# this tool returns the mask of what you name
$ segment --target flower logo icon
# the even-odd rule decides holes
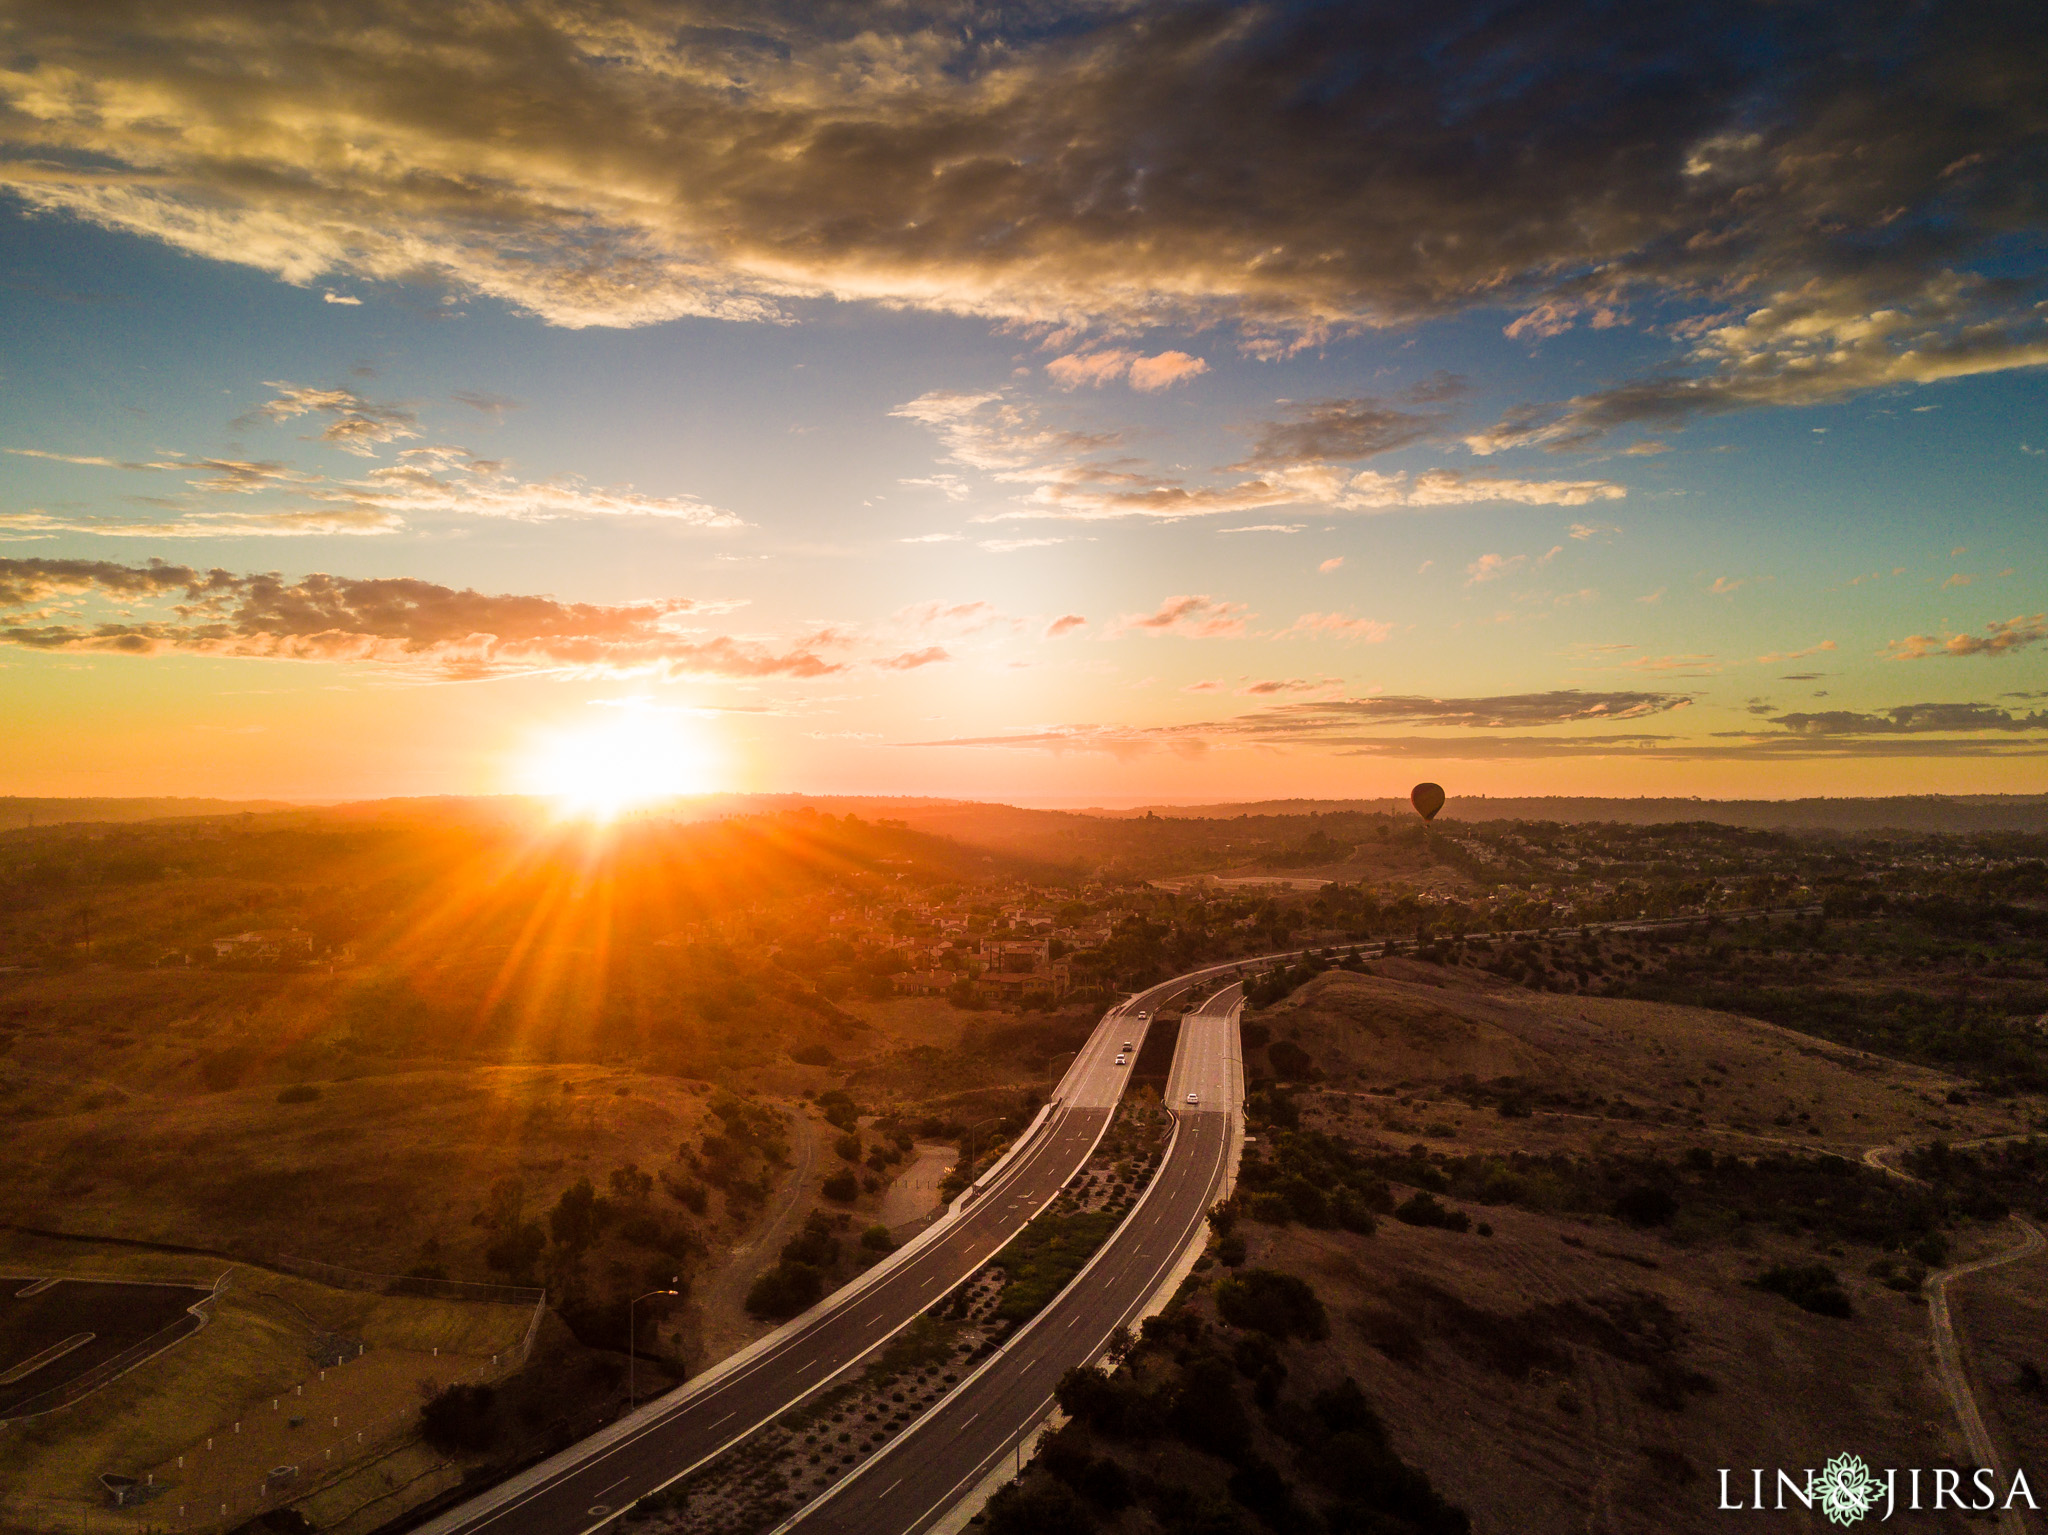
[[[1846,1526],[1862,1520],[1877,1503],[1883,1491],[1883,1484],[1860,1457],[1844,1453],[1829,1460],[1812,1484],[1812,1489],[1826,1518],[1839,1525]]]

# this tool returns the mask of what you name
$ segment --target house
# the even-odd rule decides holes
[[[986,1000],[1019,1002],[1030,995],[1057,999],[1065,994],[1071,984],[1070,968],[1066,959],[1052,959],[1049,939],[987,938],[980,945],[981,972],[976,982],[976,993]]]
[[[211,940],[217,960],[250,963],[273,963],[296,960],[310,960],[314,952],[314,935],[295,929],[271,929],[250,931]]]

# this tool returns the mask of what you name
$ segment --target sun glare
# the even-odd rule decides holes
[[[553,799],[564,813],[608,821],[633,808],[669,798],[708,792],[710,767],[706,747],[674,715],[627,710],[598,725],[551,735],[540,742],[529,756],[522,777],[526,791]]]

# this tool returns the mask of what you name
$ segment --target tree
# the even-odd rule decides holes
[[[549,1216],[549,1229],[555,1241],[570,1252],[581,1253],[593,1243],[613,1214],[611,1205],[597,1195],[589,1178],[580,1179],[563,1193]]]
[[[1264,1268],[1245,1269],[1217,1286],[1216,1301],[1219,1314],[1232,1325],[1262,1331],[1279,1338],[1295,1336],[1316,1341],[1329,1335],[1327,1312],[1312,1288],[1299,1277]]]
[[[422,1436],[431,1447],[446,1454],[487,1452],[496,1442],[498,1431],[495,1391],[490,1386],[457,1384],[439,1391],[424,1404],[421,1413]]]
[[[528,1277],[545,1249],[546,1235],[537,1223],[527,1222],[504,1231],[486,1248],[485,1259],[491,1268],[519,1279]]]

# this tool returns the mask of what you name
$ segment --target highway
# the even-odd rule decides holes
[[[688,1473],[835,1377],[984,1265],[1083,1167],[1107,1125],[1130,1071],[1114,1063],[1125,1040],[1142,1047],[1145,1025],[1137,1020],[1224,967],[1215,967],[1153,987],[1106,1013],[1059,1084],[1051,1103],[1008,1156],[981,1176],[945,1218],[889,1259],[741,1354],[553,1457],[423,1524],[418,1535],[583,1535],[637,1500]]]
[[[980,1268],[1085,1165],[1128,1081],[1129,1067],[1114,1064],[1126,1040],[1140,1050],[1149,1016],[1197,985],[1299,958],[1291,951],[1207,966],[1151,988],[1106,1013],[1061,1081],[1042,1116],[1006,1158],[982,1175],[948,1214],[904,1249],[760,1342],[595,1435],[419,1527],[423,1535],[587,1535],[635,1501],[687,1474],[831,1380]],[[997,1458],[1042,1416],[1051,1385],[1068,1363],[1096,1357],[1115,1328],[1144,1305],[1134,1287],[1150,1273],[1165,1274],[1196,1231],[1227,1170],[1244,1084],[1233,1017],[1242,989],[1232,985],[1185,1019],[1167,1091],[1178,1122],[1173,1148],[1147,1196],[1082,1277],[1018,1337],[1046,1339],[1050,1316],[1074,1336],[1040,1352],[1061,1362],[1050,1376],[1011,1344],[927,1417],[949,1413],[973,1390],[1001,1431]],[[902,1487],[884,1486],[875,1470],[928,1436],[912,1430],[798,1519],[806,1528],[924,1530],[994,1463],[985,1453],[976,1470],[965,1440],[934,1459],[944,1465],[901,1473]],[[1645,930],[1697,922],[1691,917],[1588,924],[1599,930]],[[957,1408],[956,1425],[965,1434],[983,1406]],[[1383,942],[1338,946],[1370,955],[1385,952]],[[910,1507],[925,1492],[935,1500],[921,1510]],[[934,1491],[957,1468],[954,1487]]]
[[[1053,1407],[1054,1387],[1068,1368],[1100,1358],[1118,1329],[1132,1324],[1196,1237],[1226,1178],[1234,1142],[1233,1123],[1242,1110],[1242,1068],[1236,1041],[1242,989],[1233,985],[1184,1018],[1169,1081],[1177,1123],[1169,1152],[1139,1205],[1076,1279],[998,1353],[887,1447],[782,1528],[798,1535],[917,1535],[935,1525],[1015,1450]],[[1192,1091],[1199,1105],[1184,1102]]]

